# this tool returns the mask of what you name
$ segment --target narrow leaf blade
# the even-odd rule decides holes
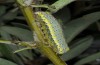
[[[93,39],[91,36],[84,38],[74,44],[80,44],[75,47],[71,49],[66,53],[61,56],[62,59],[66,61],[67,61],[77,56],[87,49],[91,44],[93,40]]]
[[[98,52],[94,54],[82,59],[75,63],[75,65],[83,65],[89,62],[91,62],[95,60],[100,58],[100,52]]]

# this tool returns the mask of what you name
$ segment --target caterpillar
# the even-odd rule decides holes
[[[61,27],[57,20],[55,19],[53,15],[52,15],[48,12],[39,11],[34,13],[38,16],[38,19],[43,20],[39,23],[42,24],[42,28],[44,29],[43,33],[45,33],[46,38],[48,38],[51,40],[48,40],[53,42],[50,42],[51,47],[53,48],[56,53],[61,54],[62,54],[68,51],[69,49],[69,48],[67,44],[63,35],[63,32]]]

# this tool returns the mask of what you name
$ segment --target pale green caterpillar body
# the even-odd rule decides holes
[[[57,20],[48,12],[43,12],[41,11],[34,13],[39,17],[37,18],[42,20],[40,23],[42,24],[44,31],[46,37],[51,39],[48,41],[52,41],[50,44],[52,48],[53,48],[56,53],[61,54],[62,54],[68,51],[69,49],[68,45],[67,44],[63,35],[63,32],[61,27]],[[47,30],[47,28],[48,28],[48,29]]]

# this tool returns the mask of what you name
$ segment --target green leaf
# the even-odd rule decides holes
[[[2,28],[2,30],[6,31],[6,32],[15,36],[19,38],[24,41],[32,41],[33,39],[33,37],[32,32],[26,29],[21,28],[17,27],[5,26],[0,27]]]
[[[0,65],[18,65],[16,63],[6,60],[7,59],[0,58]]]
[[[11,45],[4,44],[0,44],[0,51],[5,58],[12,60],[17,63],[21,65],[23,65],[23,63],[21,59],[16,55],[14,54],[12,50],[14,50],[9,46]],[[12,46],[13,46],[13,45],[12,44]]]
[[[0,6],[0,16],[2,16],[6,11],[6,7],[4,6]]]
[[[66,38],[66,42],[69,43],[74,37],[75,39],[75,35],[76,36],[90,25],[100,19],[100,12],[96,12],[89,14],[85,15],[82,17],[71,21],[67,24],[64,26],[66,26],[64,30],[65,38]]]
[[[16,17],[18,12],[16,11],[12,12],[14,11],[12,10],[8,12],[4,15],[2,17],[3,20],[12,20],[16,18],[14,17]]]
[[[54,12],[54,13],[61,9],[65,6],[74,1],[76,0],[59,0],[57,1],[51,5],[51,7],[55,7],[55,9],[50,9],[50,11]]]
[[[93,61],[100,58],[100,52],[99,52],[97,53],[96,53],[87,57],[84,58],[75,63],[74,65],[84,65],[85,64]]]
[[[89,37],[86,37],[75,43],[75,44],[79,44],[78,45],[71,49],[67,52],[61,56],[62,59],[66,61],[67,61],[79,55],[84,51],[92,44],[93,38],[91,36],[87,36]]]
[[[17,27],[24,28],[25,29],[29,29],[29,26],[21,23],[15,22],[11,22],[11,24]]]
[[[0,28],[0,32],[1,38],[7,40],[11,40],[11,38],[10,34],[6,32]]]

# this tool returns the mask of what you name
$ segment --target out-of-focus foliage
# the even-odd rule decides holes
[[[87,49],[87,47],[88,49],[93,41],[93,38],[90,36],[86,37],[82,39],[78,39],[80,40],[78,42],[74,42],[74,43],[75,44],[71,45],[70,49],[71,47],[70,51],[69,51],[61,56],[62,59],[66,61],[67,61],[77,56]],[[77,53],[76,54],[76,52],[77,52]]]
[[[97,53],[96,53],[87,57],[82,59],[78,61],[75,65],[81,65],[86,63],[91,62],[97,59],[98,58],[100,58],[100,52],[99,52]]]
[[[92,65],[91,62],[92,61],[94,61],[93,64],[100,64],[99,62],[95,61],[96,60],[100,58],[100,54],[99,50],[100,48],[100,44],[97,43],[100,43],[100,2],[95,0],[88,1],[84,1],[78,0],[80,1],[75,1],[66,6],[64,5],[65,7],[60,8],[60,11],[56,10],[56,13],[53,14],[55,17],[56,18],[61,21],[62,27],[64,30],[63,32],[66,39],[67,44],[69,44],[70,50],[66,53],[60,56],[63,60],[68,62],[68,65],[81,65],[88,64]],[[15,3],[15,0],[1,0],[0,3],[0,39],[3,40],[10,40],[15,41],[13,40],[28,41],[34,41],[33,38],[33,31],[31,31],[25,20],[25,19],[22,14],[22,13],[17,7]],[[26,65],[24,64],[31,65],[47,65],[49,64],[47,58],[40,54],[38,49],[29,50],[25,50],[21,52],[14,54],[13,52],[24,47],[16,45],[11,45],[0,43],[0,65]],[[54,2],[58,1],[58,0],[48,1],[50,0],[44,0],[43,4],[44,3],[49,4],[57,6],[62,6],[62,4],[58,3],[60,4],[55,5]],[[60,0],[59,1],[59,2],[63,3],[64,1]]]
[[[0,58],[0,65],[5,65],[9,64],[10,65],[19,65],[17,64],[12,62],[5,59]]]

